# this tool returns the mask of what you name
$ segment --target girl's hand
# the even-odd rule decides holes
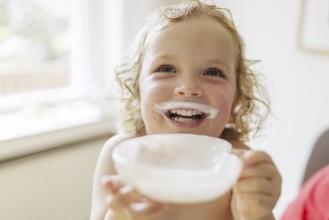
[[[164,204],[162,204],[142,196],[132,187],[123,183],[120,176],[115,175],[110,176],[103,177],[103,186],[110,192],[106,199],[106,204],[108,210],[106,214],[105,220],[147,220],[151,219],[151,216],[162,210],[164,208]]]
[[[270,220],[275,219],[272,211],[274,208],[278,200],[281,193],[281,176],[271,158],[267,153],[261,151],[245,150],[239,150],[237,149],[232,152],[237,155],[243,162],[244,166],[241,175],[239,179],[233,188],[233,192],[232,203],[231,203],[233,215],[235,220]]]

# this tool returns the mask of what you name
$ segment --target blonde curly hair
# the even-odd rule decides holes
[[[190,0],[179,4],[161,7],[145,20],[144,24],[138,35],[136,36],[135,41],[129,51],[130,59],[117,67],[115,71],[117,80],[122,89],[121,98],[122,108],[120,110],[121,117],[119,130],[123,132],[128,132],[139,133],[144,131],[144,124],[140,115],[139,102],[140,95],[139,90],[139,78],[148,37],[152,31],[161,30],[177,22],[188,19],[192,16],[198,14],[205,14],[214,19],[226,28],[231,35],[235,42],[237,50],[236,72],[237,96],[237,101],[231,116],[231,119],[221,135],[221,138],[245,141],[248,140],[252,132],[256,133],[261,130],[262,125],[269,112],[269,101],[264,86],[262,86],[256,74],[249,67],[257,61],[250,61],[245,58],[244,45],[243,41],[236,28],[229,10],[197,0]]]

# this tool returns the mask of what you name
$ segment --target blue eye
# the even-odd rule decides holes
[[[175,70],[172,66],[168,65],[163,65],[159,67],[156,69],[156,72],[175,72]]]
[[[216,68],[210,68],[206,70],[204,74],[207,75],[219,77],[221,77],[225,78],[225,74],[220,70]]]

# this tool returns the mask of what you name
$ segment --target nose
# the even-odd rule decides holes
[[[191,77],[187,78],[189,79],[185,79],[180,82],[176,87],[175,90],[175,94],[182,96],[191,97],[198,97],[202,95],[203,91],[197,80],[198,79],[194,79]]]

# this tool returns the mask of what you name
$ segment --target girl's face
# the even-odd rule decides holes
[[[213,19],[205,15],[196,15],[184,21],[175,23],[162,31],[154,32],[148,40],[142,67],[139,84],[140,88],[140,102],[141,112],[147,134],[166,133],[191,133],[219,137],[230,118],[235,98],[236,86],[236,76],[235,71],[236,49],[232,37],[224,27]]]

